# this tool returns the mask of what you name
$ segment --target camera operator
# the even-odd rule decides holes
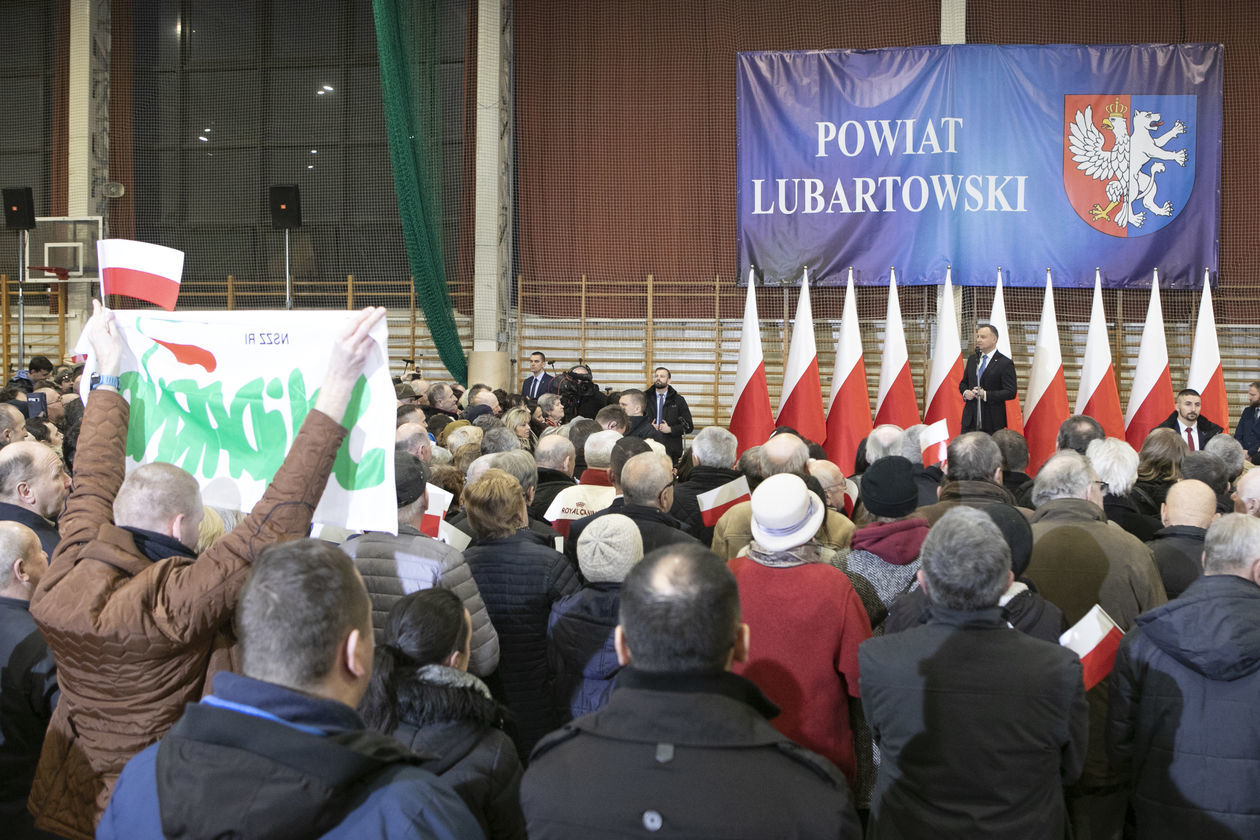
[[[590,368],[584,364],[578,364],[565,372],[558,377],[554,390],[561,400],[564,410],[565,423],[578,416],[594,419],[595,415],[605,404],[604,396],[594,382]]]

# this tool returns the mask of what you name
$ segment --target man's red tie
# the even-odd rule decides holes
[[[1195,445],[1192,430],[1190,427],[1187,427],[1185,431],[1186,431],[1187,442],[1191,451],[1195,451]]]

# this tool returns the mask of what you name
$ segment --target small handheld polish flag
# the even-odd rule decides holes
[[[154,244],[122,239],[104,239],[98,241],[97,246],[102,296],[116,294],[144,300],[170,311],[174,310],[180,286],[185,255],[182,251]]]
[[[710,491],[696,495],[697,501],[701,512],[703,524],[707,527],[713,527],[724,513],[730,508],[742,501],[750,500],[751,495],[746,476],[741,476]]]
[[[1097,603],[1084,617],[1060,636],[1060,644],[1078,654],[1083,667],[1084,687],[1088,691],[1105,679],[1112,669],[1117,651],[1124,634],[1120,628]]]

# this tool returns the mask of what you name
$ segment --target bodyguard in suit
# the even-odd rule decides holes
[[[1248,389],[1248,399],[1249,405],[1244,409],[1236,427],[1234,436],[1244,448],[1248,460],[1253,464],[1260,463],[1260,380],[1249,383]]]
[[[1162,423],[1157,428],[1169,428],[1175,431],[1182,440],[1186,442],[1190,451],[1200,451],[1212,437],[1223,431],[1222,427],[1201,416],[1201,396],[1197,390],[1187,388],[1179,392],[1176,399],[1176,410]]]
[[[529,367],[532,374],[522,382],[520,393],[529,399],[536,400],[540,396],[551,391],[554,377],[545,372],[546,358],[542,352],[534,351],[529,355]]]
[[[959,388],[965,401],[961,422],[962,432],[977,430],[990,433],[1006,427],[1006,403],[1017,395],[1017,378],[1013,361],[997,350],[998,330],[991,325],[980,325],[975,334],[976,351],[967,361]]]

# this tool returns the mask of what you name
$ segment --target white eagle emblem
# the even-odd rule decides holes
[[[1109,203],[1106,207],[1096,204],[1089,212],[1093,219],[1111,221],[1119,227],[1141,227],[1147,214],[1133,205],[1138,203],[1155,215],[1170,216],[1173,212],[1172,201],[1156,204],[1157,176],[1165,170],[1164,161],[1174,161],[1184,168],[1188,154],[1185,149],[1169,150],[1164,146],[1187,130],[1185,124],[1178,119],[1172,128],[1156,138],[1151,131],[1162,126],[1162,114],[1138,109],[1133,115],[1133,130],[1129,131],[1125,114],[1128,109],[1118,101],[1107,107],[1108,116],[1100,124],[1114,134],[1112,149],[1104,150],[1105,136],[1093,122],[1092,105],[1078,111],[1069,127],[1069,149],[1079,170],[1094,179],[1107,182],[1105,189]]]

